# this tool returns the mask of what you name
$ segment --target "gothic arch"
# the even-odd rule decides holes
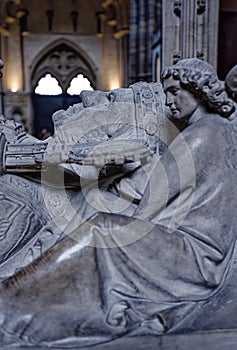
[[[95,65],[85,52],[72,42],[65,39],[61,39],[53,42],[44,48],[34,61],[31,72],[31,87],[33,92],[34,92],[38,81],[48,73],[55,77],[62,89],[62,93],[54,96],[52,95],[42,95],[34,93],[32,94],[32,104],[34,113],[33,122],[34,136],[41,137],[42,131],[46,130],[48,135],[54,133],[54,127],[52,121],[52,116],[54,112],[61,109],[65,109],[74,104],[80,102],[80,97],[77,95],[71,95],[66,92],[73,78],[80,74],[87,78],[90,82],[92,87],[96,89],[96,77],[95,73],[97,69]]]
[[[38,80],[46,73],[52,74],[59,82],[63,90],[66,91],[73,77],[81,73],[87,78],[88,78],[94,88],[96,88],[96,78],[95,71],[98,69],[95,65],[85,52],[71,41],[63,39],[55,41],[46,47],[42,50],[40,55],[34,64],[32,68],[31,81],[32,90],[34,90]]]

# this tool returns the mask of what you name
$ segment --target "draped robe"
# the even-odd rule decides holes
[[[1,335],[4,342],[13,335],[31,343],[53,342],[59,343],[65,339],[79,339],[98,336],[111,338],[129,332],[133,334],[150,333],[161,334],[168,331],[199,303],[210,298],[220,289],[231,266],[237,230],[237,217],[235,213],[237,202],[235,191],[237,184],[236,170],[237,166],[237,125],[235,119],[229,120],[213,114],[206,113],[200,120],[192,124],[177,136],[160,159],[154,158],[152,162],[153,167],[141,202],[130,216],[108,213],[99,213],[94,215],[39,258],[25,268],[4,281],[0,290],[1,312]]]

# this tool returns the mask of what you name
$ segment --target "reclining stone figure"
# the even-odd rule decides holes
[[[127,163],[112,176],[104,176],[100,189],[90,184],[89,178],[97,181],[98,172],[89,174],[86,169],[83,181],[84,164],[65,164],[61,166],[80,178],[80,191],[76,190],[71,179],[71,188],[63,192],[70,198],[70,208],[63,206],[59,189],[39,184],[28,179],[9,174],[1,176],[5,186],[19,181],[25,192],[34,194],[39,205],[41,221],[35,219],[35,227],[29,226],[24,237],[16,242],[2,258],[2,276],[13,273],[11,277],[3,279],[0,291],[1,313],[0,335],[3,344],[58,346],[86,346],[113,339],[118,336],[129,335],[170,333],[200,305],[213,298],[222,288],[233,261],[237,227],[237,219],[233,212],[237,206],[237,199],[233,190],[237,184],[236,170],[237,166],[236,105],[227,95],[223,81],[219,81],[214,69],[207,63],[197,59],[186,59],[163,71],[162,79],[167,105],[176,119],[185,119],[189,125],[165,148],[165,137],[157,133],[159,122],[155,121],[152,106],[160,107],[154,97],[156,92],[148,83],[146,92],[151,105],[142,103],[136,107],[145,111],[144,120],[149,119],[148,125],[137,128],[138,123],[128,123],[131,127],[115,128],[114,122],[102,121],[100,128],[95,128],[86,135],[86,141],[109,142],[113,136],[115,140],[133,139],[140,140],[140,132],[154,155],[144,163]],[[88,102],[89,106],[80,114],[81,105],[72,107],[75,115],[62,112],[55,116],[56,132],[49,148],[73,135],[67,135],[69,125],[81,125],[79,115],[113,117],[115,112],[105,93],[96,92],[94,105],[92,93]],[[25,267],[15,272],[26,253],[33,253],[38,247],[39,257]],[[27,209],[26,197],[21,194],[22,201]],[[82,135],[78,136],[75,142],[82,142]],[[42,246],[48,239],[49,243],[42,251]],[[15,193],[12,199],[17,200]],[[98,200],[99,193],[103,194]],[[67,213],[71,210],[73,215]]]
[[[127,200],[129,196],[134,197],[130,201],[139,201],[145,186],[143,170],[150,166],[144,164],[141,170],[140,161],[147,164],[147,158],[152,154],[161,154],[170,137],[167,132],[163,91],[160,84],[138,83],[127,89],[117,89],[108,93],[97,91],[92,92],[86,91],[81,94],[82,102],[71,107],[66,111],[57,111],[53,117],[55,128],[54,137],[42,142],[25,133],[22,125],[10,120],[0,120],[1,137],[0,141],[1,157],[0,164],[1,174],[8,174],[1,177],[2,186],[2,206],[6,208],[4,214],[3,236],[6,238],[0,242],[2,255],[1,256],[0,276],[4,277],[12,273],[27,262],[31,261],[57,240],[58,236],[72,219],[75,213],[79,211],[82,222],[96,211],[106,211],[105,207],[99,200],[100,210],[89,204],[91,196],[95,203],[94,192],[98,193],[98,180],[100,189],[106,196],[118,198],[118,194],[126,199],[124,204],[127,212]],[[25,225],[17,222],[21,219],[16,209],[20,205],[22,216],[32,217],[29,221],[24,219]],[[43,226],[45,232],[51,231],[46,240],[42,239],[41,233],[37,234]],[[6,235],[8,217],[12,227]],[[90,186],[90,192],[85,196],[88,178]],[[111,201],[108,201],[107,211],[111,211]],[[69,196],[70,199],[66,214],[65,207]],[[33,199],[29,201],[29,192]],[[80,191],[82,183],[84,191]],[[10,200],[11,206],[6,205]],[[16,201],[12,196],[18,197]]]

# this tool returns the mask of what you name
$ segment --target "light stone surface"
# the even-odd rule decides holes
[[[93,150],[94,140],[106,146],[112,152],[114,142],[121,143],[121,152],[113,155],[116,161],[125,155],[119,164],[91,165],[57,162],[45,172],[41,171],[41,185],[38,171],[25,173],[24,177],[6,172],[1,178],[2,216],[1,237],[2,254],[0,268],[1,283],[0,292],[1,314],[0,337],[2,345],[23,348],[51,348],[140,349],[172,349],[179,347],[185,349],[209,348],[214,350],[225,341],[232,345],[236,336],[234,330],[237,320],[235,312],[236,296],[236,242],[237,220],[234,214],[237,203],[235,193],[237,160],[236,156],[237,140],[236,104],[228,96],[223,82],[219,81],[213,68],[205,62],[195,59],[186,59],[163,71],[162,78],[167,104],[176,120],[186,119],[186,128],[173,138],[175,127],[165,117],[169,116],[160,84],[137,83],[128,89],[120,89],[107,93],[97,91],[82,93],[82,103],[54,115],[56,135],[47,141],[50,147],[73,142],[79,147],[86,144]],[[144,161],[130,162],[125,144],[134,139],[138,142],[142,139],[147,148],[153,150],[153,156]],[[7,140],[20,146],[38,144],[24,134],[23,140],[8,134]],[[8,130],[2,120],[2,134]],[[7,148],[3,148],[1,155],[7,157]],[[5,195],[11,186],[11,196]],[[43,151],[42,166],[46,155]],[[20,225],[24,214],[24,225]],[[33,152],[27,161],[32,160]]]

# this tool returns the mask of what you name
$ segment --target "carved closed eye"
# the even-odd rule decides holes
[[[176,95],[177,95],[177,94],[179,90],[178,88],[173,87],[168,90],[171,94]]]

